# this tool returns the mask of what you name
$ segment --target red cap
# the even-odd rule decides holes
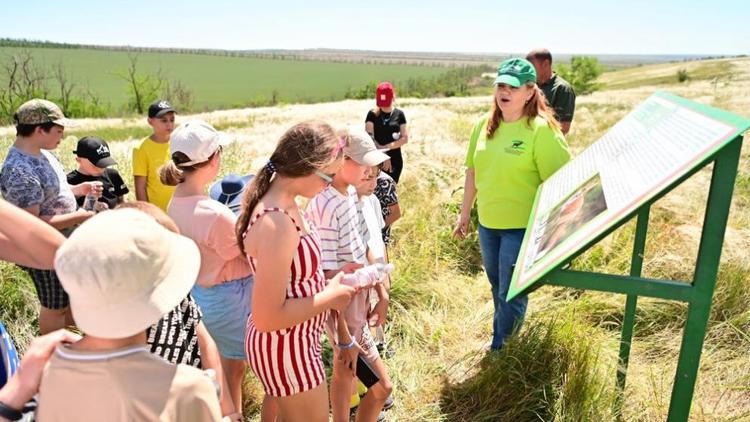
[[[376,105],[379,107],[390,107],[392,103],[394,96],[394,89],[391,83],[387,82],[382,82],[377,86],[376,95]]]

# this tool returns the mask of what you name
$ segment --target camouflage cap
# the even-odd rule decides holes
[[[33,99],[26,102],[19,107],[14,116],[17,124],[34,125],[52,122],[60,126],[69,127],[74,126],[73,122],[65,117],[61,109],[54,103],[50,101],[42,99]]]

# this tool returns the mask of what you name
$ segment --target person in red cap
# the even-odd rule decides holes
[[[390,82],[382,82],[376,88],[376,107],[368,112],[365,123],[365,129],[373,138],[376,142],[378,149],[384,150],[390,159],[383,163],[383,170],[398,183],[403,167],[403,160],[400,148],[408,142],[407,122],[403,111],[393,106],[395,94],[393,86]]]

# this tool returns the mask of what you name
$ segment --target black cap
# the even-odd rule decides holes
[[[106,142],[98,137],[89,136],[81,138],[78,142],[77,148],[74,152],[78,157],[85,158],[97,167],[101,168],[105,168],[116,164],[116,162],[111,156],[109,148]]]
[[[170,112],[176,112],[175,110],[169,102],[165,100],[158,100],[149,105],[148,111],[148,117],[153,118],[160,117]]]

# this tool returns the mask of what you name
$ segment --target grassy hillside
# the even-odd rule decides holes
[[[748,59],[714,59],[688,62],[670,63],[634,67],[615,72],[610,72],[602,74],[598,81],[607,89],[622,89],[653,85],[669,85],[678,83],[678,72],[683,71],[687,80],[698,81],[727,82],[735,80],[741,80],[747,76],[742,69],[735,69],[746,63]]]
[[[524,329],[500,354],[488,355],[482,349],[489,341],[492,310],[489,285],[481,269],[475,233],[464,243],[449,240],[463,185],[461,168],[471,124],[490,108],[488,97],[399,101],[409,120],[411,139],[405,150],[405,169],[399,191],[404,217],[395,225],[392,254],[396,267],[387,335],[396,353],[386,361],[395,385],[396,406],[388,414],[390,421],[611,421],[665,421],[685,314],[684,304],[658,300],[640,299],[624,407],[618,412],[614,384],[619,333],[625,297],[591,292],[580,294],[564,288],[544,287],[532,294]],[[696,421],[750,421],[750,228],[750,149],[744,145],[715,297],[690,419]],[[750,117],[750,60],[729,60],[731,80],[693,79],[681,84],[653,79],[651,75],[670,75],[685,64],[647,66],[610,74],[615,82],[640,81],[631,88],[611,89],[580,97],[569,142],[574,153],[580,152],[657,88]],[[303,119],[322,119],[336,126],[362,122],[370,101],[344,102],[221,111],[197,115],[224,129],[235,141],[223,158],[223,173],[257,170],[265,161],[279,135],[293,123]],[[656,278],[687,279],[692,273],[706,197],[708,171],[703,171],[653,205],[643,275]],[[72,150],[77,135],[96,133],[111,141],[112,151],[126,180],[131,180],[130,152],[138,138],[149,133],[142,119],[89,119],[68,136],[57,151],[67,169],[73,166]],[[36,300],[30,282],[7,264],[0,268],[0,319],[9,323],[13,335],[23,347],[35,330]],[[627,271],[634,228],[631,223],[605,239],[589,253],[574,262],[574,267],[618,274]],[[256,420],[261,393],[257,381],[248,375],[247,386],[250,398],[246,411],[249,420]],[[0,128],[0,159],[12,139],[12,128]]]

